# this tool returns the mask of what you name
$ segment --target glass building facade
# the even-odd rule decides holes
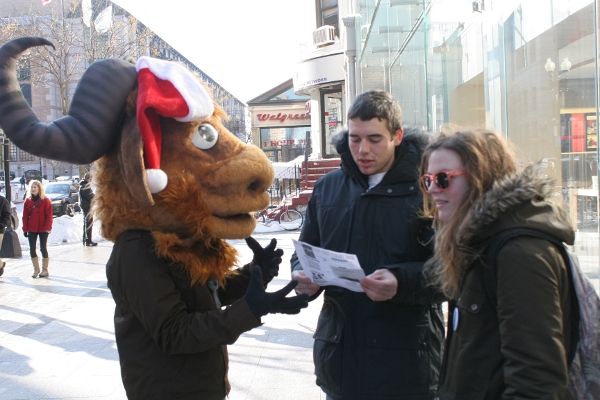
[[[451,123],[467,126],[484,126],[498,131],[512,142],[523,165],[539,162],[556,182],[555,197],[568,209],[577,232],[574,250],[588,276],[594,279],[597,288],[600,275],[598,201],[598,47],[597,11],[594,1],[586,0],[434,0],[354,0],[338,6],[355,17],[352,34],[356,36],[356,94],[372,88],[389,90],[402,104],[406,124],[419,125],[431,131],[439,130],[442,124]]]

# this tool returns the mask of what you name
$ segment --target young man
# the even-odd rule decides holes
[[[305,222],[299,240],[329,250],[356,254],[367,277],[360,282],[365,293],[354,292],[335,286],[319,287],[306,276],[294,253],[291,261],[293,278],[299,281],[296,292],[309,294],[313,300],[324,291],[324,303],[314,337],[314,360],[317,383],[331,400],[362,399],[432,399],[437,386],[444,326],[440,303],[443,299],[428,286],[422,271],[424,263],[431,255],[429,222],[417,216],[422,200],[418,178],[418,170],[422,152],[427,142],[427,136],[417,132],[405,133],[402,127],[402,113],[399,104],[388,92],[371,90],[358,96],[348,111],[348,132],[344,132],[338,140],[336,148],[342,160],[342,168],[323,177],[317,182],[308,205]]]
[[[91,213],[91,202],[94,197],[94,193],[91,186],[92,178],[91,174],[88,172],[80,182],[80,204],[84,215],[83,238],[83,245],[91,247],[97,246],[97,243],[92,240],[93,215]]]

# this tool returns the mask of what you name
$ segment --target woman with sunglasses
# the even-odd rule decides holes
[[[520,236],[508,240],[500,250],[495,264],[497,273],[497,300],[494,305],[487,289],[483,257],[485,249],[494,236],[505,230],[522,227],[532,228],[553,236],[569,244],[573,244],[574,234],[563,209],[551,203],[555,185],[539,173],[535,165],[518,172],[516,159],[506,142],[496,133],[484,129],[460,130],[447,126],[424,152],[420,172],[424,195],[425,214],[436,219],[435,255],[426,265],[434,281],[449,298],[448,333],[437,399],[572,399],[568,388],[568,359],[571,349],[571,289],[567,270],[559,249],[549,241],[529,236]]]

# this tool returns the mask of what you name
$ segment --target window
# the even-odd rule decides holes
[[[19,82],[25,81],[29,81],[31,77],[30,64],[28,60],[23,60],[25,61],[19,61],[17,64],[17,77]]]
[[[19,149],[19,161],[34,161],[35,159],[36,158],[32,155],[28,153],[23,150]]]
[[[302,127],[268,128],[260,128],[261,147],[270,160],[276,162],[287,162],[305,154],[306,143],[306,135],[310,130],[310,126]]]
[[[322,141],[322,152],[324,157],[337,157],[338,155],[335,146],[332,142],[332,137],[342,129],[344,125],[345,108],[343,102],[343,92],[339,89],[334,91],[322,91],[323,119],[323,125],[322,130],[323,134]]]
[[[32,107],[31,85],[32,84],[20,84],[21,90],[25,99],[30,107]]]
[[[339,21],[338,0],[321,0],[321,17],[322,22],[321,26],[328,25],[335,27],[335,36],[339,37]]]
[[[10,141],[9,148],[9,160],[12,162],[16,162],[17,160],[17,148],[15,144],[11,142]]]
[[[334,9],[326,10],[322,11],[322,25],[329,25],[334,27],[335,29],[335,36],[339,38],[339,16],[337,7]]]

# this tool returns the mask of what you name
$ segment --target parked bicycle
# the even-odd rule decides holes
[[[266,209],[259,212],[255,213],[254,217],[265,225],[269,226],[271,222],[278,221],[281,227],[288,231],[299,229],[303,223],[303,215],[299,212],[285,204],[281,204],[278,206],[271,206]]]

